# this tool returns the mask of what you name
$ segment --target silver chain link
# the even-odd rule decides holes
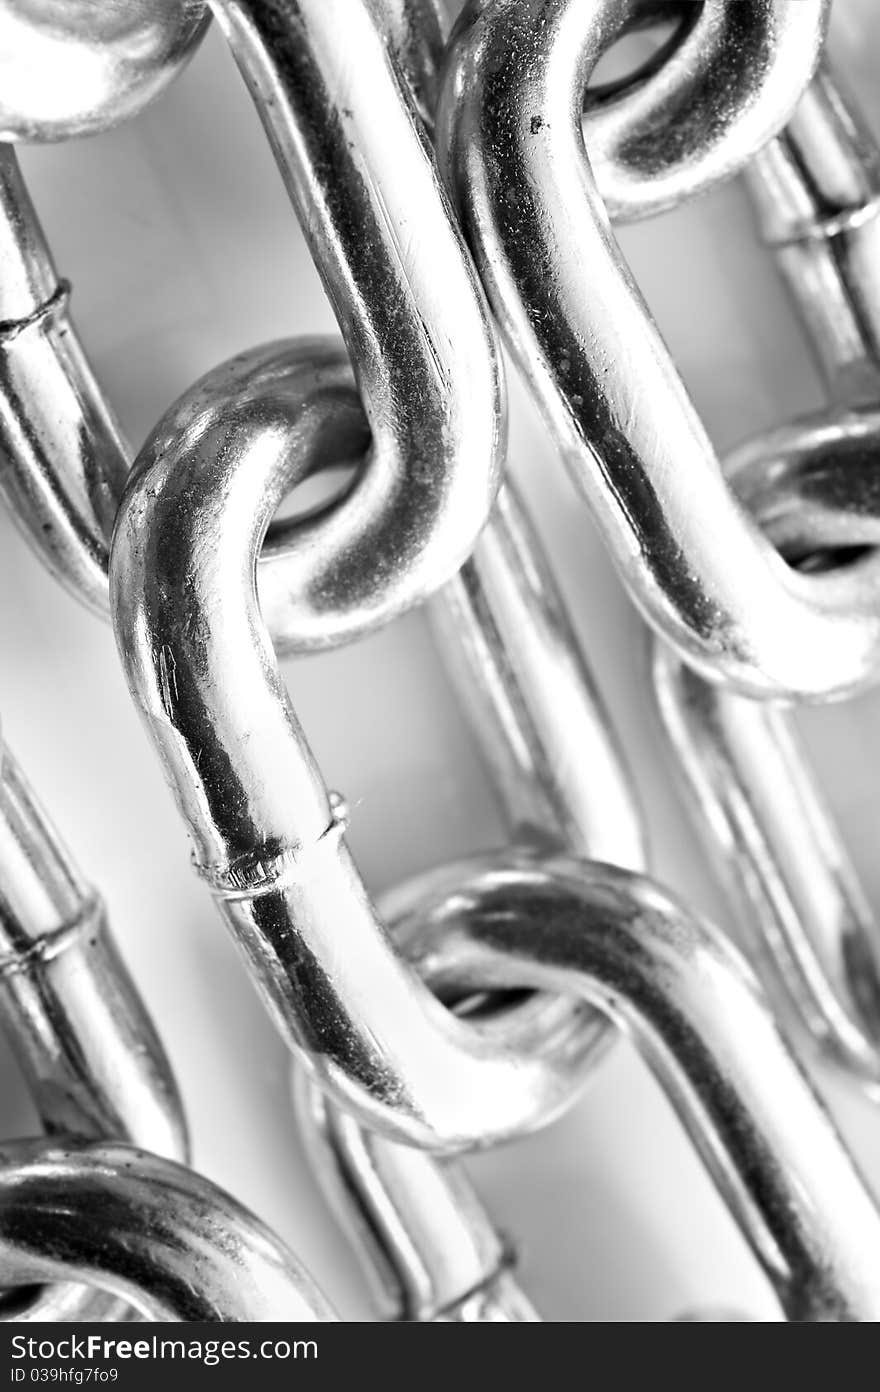
[[[540,1318],[515,1277],[516,1242],[497,1233],[458,1157],[536,1131],[568,1108],[623,1030],[665,1091],[790,1321],[880,1319],[880,1212],[805,1071],[818,1050],[870,1088],[880,1082],[880,952],[871,914],[781,706],[855,695],[880,675],[880,536],[873,454],[880,427],[880,153],[825,57],[827,0],[470,0],[451,35],[435,0],[123,0],[112,9],[0,0],[0,491],[18,527],[64,586],[112,623],[125,676],[193,844],[193,858],[294,1061],[295,1113],[316,1169],[369,1272],[384,1319],[516,1323]],[[304,1320],[336,1317],[289,1251],[258,1219],[192,1169],[176,1085],[151,1023],[105,929],[100,899],[78,876],[7,749],[0,763],[0,1006],[46,1134],[2,1146],[0,1224],[5,1319]],[[172,405],[133,460],[81,345],[12,145],[96,132],[135,114],[177,75],[204,34],[209,10],[232,49],[343,334],[256,346],[213,369]],[[349,809],[326,785],[279,671],[277,654],[341,646],[420,605],[494,780],[505,819],[506,845],[417,877],[374,905],[346,843]],[[737,449],[722,467],[615,240],[611,224],[673,208],[740,172],[825,376],[827,406]],[[497,325],[651,635],[652,696],[698,824],[744,907],[749,961],[653,877],[635,782],[528,513],[508,476],[504,374]],[[634,78],[589,84],[620,37],[674,19],[661,49]],[[344,494],[303,518],[275,518],[295,485],[340,464],[355,467]],[[63,93],[30,75],[67,69]]]

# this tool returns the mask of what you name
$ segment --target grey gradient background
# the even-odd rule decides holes
[[[82,866],[107,897],[112,924],[175,1063],[191,1121],[197,1167],[245,1201],[289,1240],[347,1319],[370,1317],[366,1287],[306,1168],[289,1103],[289,1058],[257,1001],[206,891],[190,871],[187,838],[125,688],[109,629],[65,594],[40,567],[4,514],[0,516],[0,706],[5,734]],[[135,447],[174,398],[204,371],[245,346],[285,335],[336,330],[248,97],[215,28],[190,67],[166,97],[131,124],[104,136],[21,153],[61,273],[74,281],[73,314],[102,383]],[[659,1091],[623,1042],[601,1067],[576,1110],[547,1133],[478,1160],[470,1167],[492,1212],[523,1246],[522,1281],[546,1319],[665,1319],[686,1308],[723,1304],[766,1319],[777,1309]],[[344,791],[352,807],[351,841],[369,885],[377,891],[422,868],[498,840],[501,827],[490,789],[421,618],[417,614],[342,652],[283,663],[293,700],[330,785]],[[719,448],[821,403],[819,383],[769,258],[756,244],[746,198],[735,184],[665,218],[622,231],[622,243]],[[512,467],[529,498],[601,685],[618,721],[648,811],[656,874],[724,924],[731,920],[682,812],[646,701],[643,633],[513,371]],[[871,898],[880,895],[875,747],[880,739],[880,698],[873,696],[802,720]],[[868,0],[837,0],[833,49],[880,133],[880,8]],[[871,1179],[880,1184],[880,1117],[843,1080],[818,1074]],[[4,1135],[34,1130],[32,1111],[13,1064],[0,1054],[0,1126]]]

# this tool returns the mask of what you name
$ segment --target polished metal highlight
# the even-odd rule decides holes
[[[779,1010],[805,1028],[827,1055],[873,1089],[880,1085],[880,932],[786,711],[710,686],[655,641],[652,662],[657,709],[686,792],[686,802],[725,883],[733,887],[754,960]],[[880,410],[851,412],[845,408],[790,425],[739,449],[727,463],[731,482],[779,547],[799,564],[820,563],[829,569],[880,543],[880,496],[877,489],[877,451],[880,444]]]
[[[214,9],[260,112],[281,172],[349,347],[372,433],[363,468],[345,495],[315,514],[278,526],[271,561],[263,567],[262,600],[269,627],[282,649],[325,648],[367,632],[429,596],[460,568],[485,523],[499,486],[506,431],[503,388],[494,334],[481,290],[419,127],[415,98],[394,62],[394,46],[416,65],[413,19],[430,12],[425,3],[388,5],[374,13],[365,0],[217,0]],[[127,470],[127,452],[67,317],[67,283],[59,282],[11,150],[0,152],[0,444],[10,463],[1,489],[26,536],[71,591],[99,610],[106,608],[107,547]]]
[[[0,454],[0,496],[29,545],[67,589],[94,611],[106,614],[109,541],[129,467],[127,446],[89,365],[68,310],[70,285],[58,276],[12,146],[0,146]]]
[[[528,986],[578,995],[606,1013],[627,1034],[668,1095],[719,1192],[792,1321],[876,1321],[880,1315],[880,1213],[852,1159],[777,1026],[753,973],[723,935],[686,909],[656,882],[614,867],[562,857],[534,858],[513,851],[421,876],[390,896],[385,907],[401,941],[435,991],[459,993]]]
[[[732,0],[673,3],[663,0],[621,0],[590,17],[590,24],[611,25],[610,44],[623,29],[675,21],[673,32],[654,59],[624,82],[586,89],[583,129],[587,155],[610,218],[617,221],[652,216],[681,203],[745,169],[778,131],[797,102],[813,70],[826,32],[831,0]]]
[[[511,484],[500,495],[492,518],[463,571],[429,603],[427,610],[442,658],[489,767],[512,839],[518,845],[546,848],[551,845],[636,869],[644,868],[646,857],[643,822],[607,717],[536,536]],[[460,1165],[439,1161],[359,1126],[294,1069],[294,1088],[303,1135],[317,1181],[349,1233],[369,1277],[376,1305],[386,1318],[494,1322],[529,1322],[539,1317],[515,1280],[513,1247],[496,1233]],[[532,1000],[536,1033],[532,1048],[556,1050],[574,1003],[551,997],[539,1016]],[[523,1007],[495,1003],[490,992],[480,1003],[480,1014],[509,1032],[512,1014],[523,1018]],[[609,1040],[609,1031],[597,1032],[591,1062],[595,1065]]]
[[[390,944],[345,845],[345,814],[323,784],[285,690],[257,601],[254,566],[273,513],[287,490],[331,459],[350,458],[363,447],[367,429],[348,366],[333,343],[309,340],[257,349],[208,374],[161,423],[136,464],[118,519],[111,560],[112,617],[124,669],[194,842],[195,866],[213,890],[280,1032],[338,1102],[386,1133],[439,1150],[454,1151],[517,1135],[551,1117],[569,1099],[598,1036],[598,1024],[553,1003],[550,1009],[563,1038],[552,1060],[535,1056],[536,1020],[523,1021],[528,1042],[493,1039],[490,1026],[458,1022],[431,997]],[[596,772],[612,786],[605,846],[641,862],[641,830],[606,722],[575,652],[559,656],[558,606],[539,568],[518,572],[510,552],[526,560],[525,542],[507,524],[509,509],[500,513],[486,551],[469,572],[483,587],[468,602],[488,603],[522,669],[503,683],[504,701],[531,725],[527,754],[553,770],[535,785],[557,805],[537,828],[548,837],[589,837],[597,816],[583,790],[587,768],[561,763],[562,722],[548,711],[545,660],[556,652],[555,670],[570,696],[565,712],[584,733],[586,750],[603,750]],[[501,640],[481,667],[486,699],[507,656]],[[540,622],[515,644],[511,629],[524,611]],[[486,639],[487,625],[470,619],[461,632]],[[450,596],[451,613],[463,613],[461,585]],[[340,955],[337,944],[342,922],[351,951]]]
[[[880,545],[880,494],[877,469],[880,432],[880,152],[853,102],[844,98],[826,62],[783,132],[751,165],[747,177],[765,239],[773,250],[820,365],[831,407],[742,445],[725,463],[726,474],[741,500],[792,565],[822,569],[833,580]],[[752,955],[779,1012],[806,1032],[828,1058],[874,1092],[880,1087],[880,931],[786,712],[742,699],[723,687],[711,689],[660,643],[654,642],[653,675],[656,704],[695,820],[722,877],[733,888]]]
[[[658,642],[653,645],[655,697],[692,818],[724,883],[732,888],[750,957],[782,1017],[804,1028],[828,1056],[874,1089],[880,1088],[880,937],[875,920],[785,712],[737,697],[703,681]]]
[[[300,1120],[321,1179],[354,1234],[386,1317],[441,1322],[527,1322],[540,1318],[516,1281],[514,1246],[498,1233],[455,1157],[544,1126],[573,1102],[607,1045],[624,1029],[664,1088],[791,1321],[880,1320],[880,1212],[778,1027],[793,1019],[851,1076],[880,1087],[880,941],[833,825],[776,701],[826,699],[856,693],[880,675],[880,380],[880,156],[824,56],[829,0],[470,0],[449,43],[440,0],[211,0],[210,7],[248,87],[341,328],[345,346],[309,338],[255,347],[209,372],[159,422],[134,464],[85,356],[11,144],[0,144],[0,490],[18,526],[66,587],[100,613],[110,607],[124,672],[194,842],[194,856],[297,1063]],[[0,1009],[48,1135],[0,1146],[0,1252],[9,1285],[0,1318],[233,1321],[336,1318],[286,1247],[236,1201],[184,1166],[187,1137],[173,1078],[142,1005],[105,931],[102,903],[69,862],[10,755],[0,746]],[[350,641],[422,603],[497,790],[509,846],[417,878],[374,907],[346,846],[347,808],[322,780],[279,672],[275,650],[318,650]],[[484,287],[637,604],[652,626],[654,691],[697,812],[751,911],[749,929],[761,985],[723,937],[645,876],[645,828],[627,767],[540,545],[505,468],[507,426],[502,368]],[[668,209],[742,171],[827,383],[828,407],[741,448],[722,469],[615,243],[609,222]],[[105,128],[137,112],[183,68],[204,33],[208,9],[196,0],[0,0],[0,141],[58,139]],[[655,56],[624,81],[595,81],[596,66],[622,36],[672,24]],[[299,482],[342,463],[353,478],[337,499],[291,521],[273,515]]]
[[[801,315],[832,400],[875,407],[880,399],[880,148],[855,103],[841,88],[840,75],[825,61],[778,139],[759,152],[745,171],[745,179],[757,211],[762,234],[772,251],[792,297]]]
[[[580,109],[591,71],[626,22],[630,7],[584,0],[496,0],[472,10],[454,36],[438,120],[438,143],[451,190],[494,309],[549,422],[577,485],[584,492],[629,592],[649,622],[706,676],[753,695],[812,699],[846,695],[874,680],[880,670],[880,572],[870,560],[837,578],[792,572],[731,495],[712,449],[610,230],[600,191],[584,154]],[[805,86],[819,57],[821,24],[797,36],[790,54]],[[794,3],[789,11],[806,17],[815,6]],[[780,107],[779,124],[791,113]]]
[[[0,0],[0,141],[54,141],[104,130],[135,115],[165,89],[191,56],[203,35],[210,15],[204,0],[33,0]]]
[[[387,39],[401,4],[371,6],[366,0],[215,0],[215,14],[250,90],[349,350],[372,436],[364,472],[331,512],[299,522],[281,574],[261,585],[267,621],[290,648],[321,648],[352,639],[427,597],[460,568],[485,523],[500,482],[506,431],[499,362],[484,297],[421,134],[411,92],[390,57]]]
[[[537,535],[511,481],[500,494],[490,521],[463,570],[428,603],[426,610],[442,662],[489,771],[511,843],[543,849],[554,848],[639,870],[647,866],[647,838],[643,815],[624,756]],[[533,1040],[553,1041],[556,1052],[567,1035],[569,1050],[579,1036],[580,1083],[611,1039],[600,1017],[550,996],[538,1018],[538,1003],[531,1002]],[[512,1010],[503,1004],[497,1014],[490,999],[483,1003],[481,1019],[493,1018],[510,1030]]]
[[[186,1160],[188,1149],[186,1129],[174,1077],[146,1010],[108,932],[103,904],[75,867],[38,804],[16,761],[4,744],[0,746],[0,1016],[48,1135],[92,1139],[125,1139],[174,1159]],[[0,1319],[83,1320],[106,1317],[114,1308],[102,1294],[65,1285],[27,1292],[24,1302],[12,1291],[0,1298]]]
[[[290,1251],[270,1229],[224,1191],[191,1170],[168,1159],[119,1143],[78,1146],[44,1144],[0,1149],[0,1260],[12,1279],[21,1284],[50,1280],[82,1282],[132,1306],[149,1320],[193,1322],[335,1321],[336,1315]]]

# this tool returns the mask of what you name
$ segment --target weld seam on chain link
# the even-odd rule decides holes
[[[65,308],[71,292],[71,284],[67,279],[61,279],[52,295],[30,314],[20,319],[0,320],[0,344],[11,342],[29,328],[54,315]]]
[[[251,853],[227,865],[202,863],[193,858],[192,863],[197,875],[208,883],[215,896],[224,900],[249,900],[308,880],[313,860],[331,847],[336,847],[345,834],[348,824],[347,808],[340,798],[333,794],[331,801],[333,818],[325,830],[308,849],[301,842],[274,854]]]
[[[20,952],[13,952],[0,956],[0,980],[13,976],[31,973],[35,968],[49,963],[79,944],[81,940],[100,927],[104,912],[103,901],[96,895],[84,901],[81,912],[55,929],[41,935]]]

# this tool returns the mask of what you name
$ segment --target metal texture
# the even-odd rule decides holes
[[[0,471],[0,495],[27,541],[64,586],[96,612],[106,612],[109,538],[128,471],[127,447],[96,381],[68,313],[69,284],[58,277],[12,146],[0,146],[0,447],[4,463]]]
[[[89,0],[1,0],[0,19],[0,141],[49,141],[98,132],[133,116],[163,91],[193,53],[209,22],[205,0],[106,0],[98,5]]]
[[[747,964],[723,937],[654,882],[617,868],[559,857],[536,860],[509,852],[493,860],[444,868],[399,889],[389,907],[399,936],[435,989],[460,992],[527,985],[579,995],[604,1011],[626,1032],[669,1096],[720,1193],[773,1286],[790,1320],[876,1320],[880,1311],[880,1213],[823,1108],[782,1037]]]
[[[0,1253],[5,1269],[19,1283],[63,1279],[90,1283],[129,1303],[150,1320],[208,1322],[333,1320],[335,1315],[286,1247],[266,1226],[217,1186],[175,1162],[119,1143],[80,1147],[40,1146],[33,1154],[5,1151],[0,1172]]]
[[[308,341],[256,350],[212,372],[164,419],[135,466],[118,518],[111,563],[114,626],[125,673],[193,839],[195,866],[214,892],[280,1032],[341,1104],[398,1138],[449,1152],[515,1135],[555,1114],[570,1093],[595,1042],[596,1026],[570,1031],[556,1061],[542,1060],[524,1048],[498,1047],[481,1028],[453,1020],[418,982],[389,942],[345,844],[345,812],[324,786],[281,680],[256,599],[255,561],[273,513],[287,490],[328,458],[346,458],[364,442],[364,421],[346,366],[332,343]],[[639,844],[639,829],[624,794],[618,794],[623,855]],[[583,724],[601,732],[589,689],[579,688]],[[340,956],[337,946],[340,922],[358,952]]]
[[[745,169],[780,128],[812,73],[824,36],[831,4],[797,0],[738,0],[734,3],[672,3],[667,0],[626,0],[588,18],[589,25],[601,23],[611,26],[609,40],[631,28],[673,23],[673,32],[652,60],[623,81],[586,89],[583,131],[587,154],[610,218],[617,220],[647,217],[677,205]]]
[[[645,863],[644,827],[609,722],[534,531],[510,486],[500,496],[492,518],[462,573],[433,599],[427,609],[439,649],[493,778],[512,839],[523,844],[559,846],[639,870]],[[511,1273],[515,1249],[497,1234],[460,1166],[436,1160],[361,1127],[294,1070],[294,1087],[302,1129],[316,1177],[348,1230],[373,1286],[375,1303],[387,1318],[521,1322],[538,1318]],[[538,1046],[555,1046],[574,1003],[562,1001],[535,1018]],[[502,1015],[493,1010],[495,1022],[511,1023],[502,992]],[[609,1038],[598,1031],[592,1061]],[[491,994],[480,1002],[482,1019],[494,1002]]]
[[[880,940],[876,924],[786,712],[708,686],[663,647],[653,645],[653,677],[657,707],[697,824],[721,872],[747,907],[744,923],[782,1009],[800,1021],[832,1059],[875,1088],[880,1081]],[[730,473],[741,493],[781,546],[803,565],[817,558],[826,566],[880,542],[876,469],[879,419],[876,412],[840,412],[803,422],[747,445],[730,460]]]
[[[754,201],[762,231],[802,317],[832,398],[875,406],[880,392],[880,280],[877,269],[880,246],[880,151],[858,108],[841,90],[840,76],[824,63],[779,138],[760,151],[746,171],[746,181]]]
[[[383,1318],[435,1322],[531,1322],[539,1319],[510,1269],[515,1259],[511,1246],[497,1233],[459,1163],[442,1161],[359,1126],[353,1117],[336,1108],[297,1070],[294,1089],[301,1132],[315,1175],[350,1233],[373,1290],[375,1302]]]
[[[44,815],[10,751],[0,743],[0,1016],[30,1089],[42,1124],[50,1135],[127,1140],[173,1158],[186,1160],[188,1149],[185,1124],[173,1074],[143,1004],[107,930],[103,903],[72,863]],[[104,1318],[115,1307],[101,1295],[69,1285],[28,1292],[24,1301],[13,1292],[0,1298],[0,1318],[23,1320]]]
[[[794,1017],[834,1060],[876,1089],[880,1083],[880,945],[875,921],[785,713],[733,697],[708,685],[659,646],[653,648],[656,700],[694,818],[721,876],[743,903],[741,918],[753,959],[788,1021]]]
[[[799,575],[789,569],[732,497],[703,429],[613,237],[599,190],[584,154],[580,115],[589,74],[627,20],[628,6],[582,0],[499,0],[469,12],[452,45],[438,121],[438,143],[458,210],[494,309],[541,405],[578,488],[584,493],[631,596],[652,625],[704,674],[752,695],[809,699],[845,695],[875,678],[880,660],[877,564],[867,561],[841,576]],[[815,27],[798,67],[805,85],[818,58],[821,30]]]
[[[437,1322],[525,1322],[539,1318],[513,1273],[513,1246],[497,1232],[454,1155],[525,1135],[570,1106],[619,1027],[633,1040],[666,1092],[791,1321],[880,1319],[880,1213],[778,1025],[793,1019],[851,1076],[877,1089],[880,952],[873,920],[777,701],[823,700],[858,693],[880,674],[880,544],[877,239],[880,162],[872,136],[824,56],[826,0],[470,0],[450,37],[435,0],[213,0],[211,7],[251,96],[345,340],[295,339],[254,347],[208,372],[162,417],[134,464],[67,316],[67,298],[10,144],[0,145],[0,490],[17,524],[63,584],[98,612],[110,607],[124,673],[194,843],[194,857],[298,1066],[303,1133],[372,1276],[385,1316]],[[0,765],[0,1006],[47,1135],[0,1148],[0,1247],[9,1283],[2,1318],[156,1318],[229,1321],[335,1317],[285,1247],[237,1202],[186,1168],[185,1123],[164,1053],[104,930],[102,905],[71,865],[7,752]],[[344,645],[420,604],[491,773],[509,845],[417,878],[374,907],[346,845],[347,807],[320,776],[275,655]],[[762,984],[723,938],[644,872],[646,833],[629,772],[547,559],[505,469],[508,415],[491,304],[635,602],[652,627],[654,692],[698,815],[751,909],[749,944]],[[815,351],[829,398],[823,410],[743,446],[722,469],[613,237],[609,222],[668,209],[741,172]],[[137,112],[179,72],[208,22],[203,4],[0,2],[0,139],[52,140],[100,129]],[[352,476],[338,497],[292,519],[275,515],[296,485],[341,464]],[[636,71],[607,81],[597,68],[620,40],[661,26],[661,44]]]
[[[876,256],[880,153],[853,101],[845,99],[826,63],[781,136],[756,157],[747,175],[762,230],[801,316],[824,377],[832,407],[741,446],[726,463],[726,474],[745,505],[791,563],[837,576],[880,544],[880,496],[877,485],[877,454],[880,447],[880,318],[880,262]],[[656,705],[696,822],[723,877],[745,910],[743,926],[779,1010],[814,1041],[830,1060],[875,1092],[880,1084],[880,931],[786,712],[743,700],[724,688],[712,689],[655,642],[652,661]]]
[[[459,569],[487,518],[500,481],[506,422],[494,333],[477,280],[419,129],[415,100],[393,61],[386,36],[411,64],[426,67],[430,46],[412,39],[413,20],[432,13],[426,5],[390,4],[376,23],[365,0],[235,3],[214,6],[264,121],[282,175],[349,346],[372,434],[365,466],[344,496],[318,514],[280,526],[260,582],[268,626],[283,649],[329,647],[386,622],[429,594]],[[9,461],[0,486],[21,528],[68,588],[95,609],[105,610],[108,541],[128,468],[128,453],[67,316],[68,285],[58,281],[11,150],[0,152],[0,364],[3,400],[0,442]]]

